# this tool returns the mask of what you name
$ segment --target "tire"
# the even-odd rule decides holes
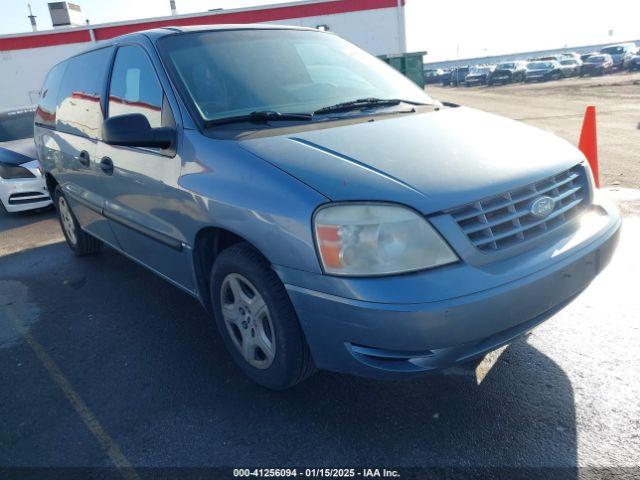
[[[250,379],[261,386],[275,390],[283,390],[293,386],[310,376],[315,370],[310,352],[293,306],[282,283],[265,258],[248,243],[237,243],[222,251],[215,260],[211,273],[210,294],[216,323],[226,347],[235,362]],[[239,289],[240,293],[236,295],[234,291]],[[262,300],[264,307],[260,308]]]
[[[100,252],[104,243],[82,230],[65,197],[60,186],[56,186],[54,194],[56,210],[57,210],[59,222],[69,248],[78,256],[92,255]]]

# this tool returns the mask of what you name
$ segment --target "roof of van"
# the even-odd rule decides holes
[[[118,37],[114,37],[111,41],[117,41],[125,37],[129,38],[138,35],[145,35],[153,40],[169,35],[179,33],[184,33],[212,31],[247,30],[285,30],[318,31],[317,29],[312,28],[287,25],[269,24],[217,24],[215,25],[183,26],[168,26],[155,29],[144,30]]]
[[[274,24],[216,24],[214,25],[176,26],[168,26],[134,32],[114,37],[91,46],[78,54],[98,49],[120,42],[124,39],[132,40],[141,37],[145,37],[154,42],[166,36],[185,33],[212,31],[254,30],[287,30],[310,31],[322,33],[334,33],[321,31],[313,28]]]

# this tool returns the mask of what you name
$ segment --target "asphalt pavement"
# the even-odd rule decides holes
[[[63,242],[53,211],[10,216],[0,211],[0,478],[16,478],[25,472],[14,467],[104,467],[117,478],[140,478],[146,467],[463,467],[541,467],[542,477],[579,478],[586,472],[607,472],[606,467],[629,467],[626,473],[638,474],[640,454],[640,304],[638,289],[640,224],[638,191],[613,192],[626,213],[620,247],[610,266],[575,302],[526,337],[509,345],[479,385],[473,375],[453,372],[408,382],[382,382],[322,372],[286,392],[271,392],[256,386],[245,378],[226,353],[212,321],[195,300],[109,248],[94,257],[76,258]],[[42,470],[39,479],[54,474],[55,470]]]

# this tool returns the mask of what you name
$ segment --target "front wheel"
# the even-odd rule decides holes
[[[55,203],[57,209],[59,221],[65,238],[68,245],[75,254],[79,256],[89,255],[97,253],[101,250],[103,245],[101,241],[85,232],[81,229],[75,216],[64,195],[60,186],[57,186],[54,193]]]
[[[225,344],[234,361],[251,380],[267,388],[278,390],[286,389],[300,382],[313,373],[314,368],[310,353],[296,314],[284,287],[266,259],[247,243],[240,243],[227,248],[218,255],[211,272],[210,293],[216,322]]]

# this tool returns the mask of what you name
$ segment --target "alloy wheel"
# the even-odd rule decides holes
[[[220,291],[222,316],[231,340],[242,356],[249,364],[258,369],[265,369],[271,366],[275,357],[276,349],[275,332],[268,307],[255,286],[241,274],[231,273],[224,278]]]
[[[74,221],[69,207],[64,197],[60,196],[58,203],[58,209],[62,225],[63,228],[70,242],[75,246],[77,242],[76,230]]]

